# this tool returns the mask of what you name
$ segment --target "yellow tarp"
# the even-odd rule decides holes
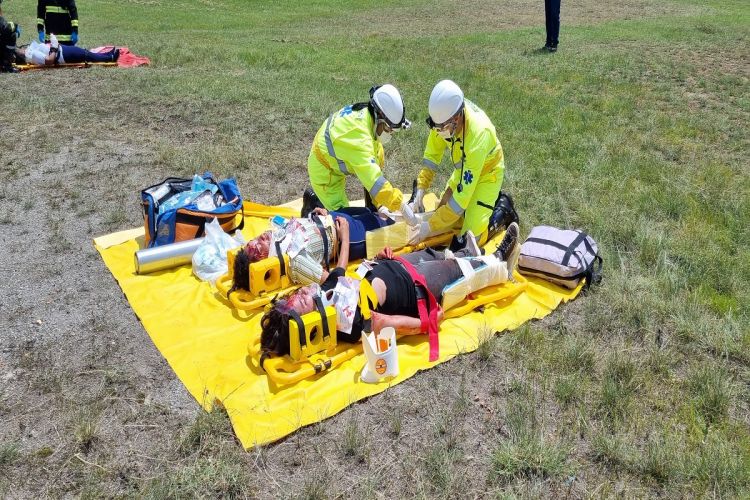
[[[429,347],[426,334],[399,339],[400,376],[390,381],[374,385],[359,382],[359,374],[364,364],[363,354],[351,359],[332,371],[289,387],[280,388],[273,386],[256,362],[249,359],[247,347],[252,337],[260,334],[260,313],[241,313],[231,308],[210,285],[194,277],[189,266],[142,276],[135,275],[134,254],[143,243],[143,228],[96,238],[94,243],[152,340],[192,395],[207,409],[218,403],[224,406],[242,443],[247,448],[279,439],[304,426],[334,415],[354,402],[373,395],[407,379],[420,370],[429,368],[458,354],[475,350],[482,332],[512,330],[530,319],[545,317],[562,302],[574,298],[581,289],[570,291],[539,280],[531,280],[525,292],[506,303],[489,305],[483,312],[445,321],[440,325],[440,359],[434,363],[428,362]],[[298,208],[274,207],[245,203],[246,225],[244,234],[247,239],[268,228],[268,217],[277,214],[288,216],[298,214]]]

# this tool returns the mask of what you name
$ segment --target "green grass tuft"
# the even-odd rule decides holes
[[[569,449],[559,443],[551,442],[540,437],[525,437],[520,440],[502,443],[492,456],[492,478],[500,483],[505,484],[515,479],[526,478],[559,478],[570,474],[573,468],[568,462]]]
[[[708,426],[720,424],[727,418],[734,391],[729,375],[723,367],[713,366],[701,366],[690,375],[688,385],[692,399],[693,406]]]

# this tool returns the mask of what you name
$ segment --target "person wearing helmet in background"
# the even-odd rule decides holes
[[[465,98],[459,86],[451,80],[444,80],[437,83],[433,89],[428,104],[429,116],[427,120],[430,130],[423,156],[423,165],[416,182],[417,188],[412,202],[408,205],[415,212],[423,212],[422,199],[426,190],[431,186],[435,171],[447,151],[453,170],[437,209],[429,220],[421,221],[414,219],[415,229],[412,234],[412,244],[421,241],[431,235],[450,230],[460,225],[459,239],[470,230],[482,244],[494,235],[495,226],[488,230],[492,218],[500,199],[500,192],[505,168],[502,148],[492,122],[480,108]],[[516,218],[509,217],[517,222],[517,218],[510,202],[510,208]]]
[[[16,51],[16,44],[17,40],[20,36],[21,30],[19,26],[15,23],[6,21],[3,16],[2,7],[2,0],[0,0],[0,72],[17,72],[18,70],[13,67],[15,61]]]
[[[346,106],[333,114],[322,124],[315,137],[308,160],[308,171],[313,191],[306,190],[303,199],[303,215],[317,206],[330,210],[337,210],[350,205],[346,193],[346,175],[355,175],[375,205],[395,212],[405,206],[402,192],[393,186],[383,175],[384,155],[383,145],[390,141],[392,132],[410,127],[410,122],[406,119],[404,103],[398,90],[392,85],[386,84],[371,88],[369,101]]]

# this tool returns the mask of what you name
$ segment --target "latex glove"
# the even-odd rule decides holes
[[[45,32],[44,30],[40,30],[39,32],[38,30],[38,38],[40,43],[44,43],[45,41]]]
[[[16,23],[15,32],[17,40],[20,40],[21,35],[22,31],[20,26],[17,24]]]
[[[379,214],[388,218],[393,219],[393,215],[388,209],[386,206],[381,206],[378,210]]]
[[[423,198],[425,194],[424,189],[420,188],[416,192],[414,199],[410,204],[411,208],[414,213],[423,213],[425,210],[423,203]]]
[[[431,232],[429,222],[425,221],[416,226],[412,226],[409,228],[410,234],[409,245],[415,245],[423,241],[428,237]]]
[[[411,226],[416,226],[420,223],[420,219],[415,215],[412,209],[408,203],[402,203],[401,208],[401,212],[403,216],[405,221]]]
[[[73,45],[76,45],[78,41],[78,33],[77,31],[73,31],[71,35],[71,40]]]
[[[50,41],[51,47],[56,49],[59,48],[59,43],[57,37],[53,34],[51,34],[50,37]]]

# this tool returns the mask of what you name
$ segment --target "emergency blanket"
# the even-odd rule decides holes
[[[398,341],[400,374],[393,380],[370,384],[360,381],[360,373],[365,363],[364,353],[358,355],[332,370],[290,386],[276,387],[248,354],[248,343],[261,332],[259,324],[262,311],[248,313],[237,311],[207,283],[199,281],[188,266],[141,276],[135,274],[134,253],[143,246],[143,227],[98,238],[93,242],[152,340],[188,390],[207,411],[217,406],[225,409],[243,446],[249,448],[277,440],[304,426],[318,422],[339,412],[356,401],[375,395],[425,369],[477,348],[485,332],[500,332],[514,329],[531,319],[545,317],[561,303],[575,298],[581,289],[568,290],[540,280],[530,279],[526,290],[511,300],[485,306],[483,313],[477,312],[442,322],[439,333],[440,357],[436,362],[428,362],[429,346],[427,335],[403,336]],[[298,216],[301,199],[287,206],[273,207],[245,202],[245,238],[249,239],[268,228],[272,215]]]
[[[150,58],[143,56],[139,56],[133,53],[126,47],[118,47],[119,51],[119,56],[117,62],[117,66],[123,68],[130,68],[150,64]],[[104,46],[91,49],[89,50],[95,53],[107,52],[113,49],[115,46]]]

